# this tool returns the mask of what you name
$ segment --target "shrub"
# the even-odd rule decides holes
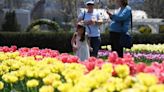
[[[151,32],[151,28],[150,28],[147,26],[142,26],[139,28],[139,32],[145,34],[150,34]]]
[[[38,24],[39,26],[44,24],[48,25],[51,30],[53,30],[58,31],[59,29],[59,25],[55,22],[48,19],[39,19],[35,21],[28,26],[26,32],[34,31],[32,30],[34,26],[35,28]]]
[[[160,25],[159,29],[159,33],[164,33],[164,25]]]

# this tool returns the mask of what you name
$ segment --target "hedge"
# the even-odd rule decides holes
[[[70,44],[71,38],[73,34],[72,32],[33,32],[1,32],[0,35],[0,46],[8,46],[15,45],[19,47],[32,47],[47,48],[58,50],[61,52],[70,52],[72,51],[71,42]],[[148,44],[146,43],[153,44],[164,43],[164,34],[136,34],[134,35],[133,36],[133,43],[138,44]],[[102,43],[101,45],[109,45],[110,43],[109,34],[107,33],[103,33],[102,35],[101,33]]]
[[[3,46],[8,46],[15,45],[19,47],[37,47],[45,49],[43,48],[49,48],[59,50],[60,52],[64,52],[67,51],[67,52],[71,51],[71,43],[70,45],[71,35],[68,35],[68,33],[62,33],[56,32],[58,33],[52,32],[19,32],[21,33],[17,32],[11,32],[13,33],[9,32],[11,33],[1,33],[0,36],[0,45]]]

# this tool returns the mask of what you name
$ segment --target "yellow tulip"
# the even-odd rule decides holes
[[[110,82],[108,82],[102,87],[104,88],[109,92],[114,92],[115,91],[115,87],[114,83]]]
[[[55,88],[59,87],[62,83],[61,81],[53,81],[52,86]]]
[[[39,81],[35,79],[31,79],[33,80],[28,80],[26,84],[27,86],[27,87],[31,88],[36,87],[39,85]]]
[[[163,92],[164,90],[164,84],[156,84],[158,85],[153,85],[149,88],[149,92]]]
[[[118,76],[122,78],[123,78],[129,75],[130,73],[129,67],[126,65],[117,65],[115,68],[115,70]]]
[[[148,88],[146,86],[139,83],[134,83],[136,84],[133,84],[132,88],[137,89],[141,92],[147,92]]]
[[[58,88],[59,91],[62,92],[69,92],[69,90],[71,90],[73,86],[71,85],[73,84],[67,83],[63,83],[65,84],[61,84]]]
[[[0,89],[1,91],[4,87],[4,83],[0,81]]]
[[[103,63],[102,70],[107,72],[111,74],[113,72],[113,68],[111,63],[105,63],[104,65]]]
[[[150,86],[158,83],[158,78],[154,75],[146,73],[140,73],[136,75],[136,79],[137,78],[139,83],[149,87]]]
[[[124,78],[126,79],[122,80],[124,81],[122,82],[127,85],[125,85],[127,89],[129,87],[133,84],[134,80],[133,82],[133,77],[132,76],[128,76]]]
[[[102,88],[98,88],[98,89],[93,90],[93,92],[108,92],[108,91]]]
[[[91,89],[87,84],[83,83],[79,83],[75,85],[69,92],[90,92],[91,90]]]
[[[133,88],[129,88],[131,89],[125,89],[120,92],[143,92],[138,89],[134,88]]]
[[[56,74],[49,74],[48,76],[43,79],[44,84],[48,85],[52,85],[53,82],[57,80],[57,81],[60,80],[60,75]]]
[[[30,78],[34,76],[34,71],[28,70],[27,69],[26,76]]]
[[[14,83],[18,81],[18,77],[14,76],[9,76],[8,79],[9,77],[9,81],[10,83]]]
[[[42,86],[39,90],[39,92],[54,92],[54,88],[51,86]]]
[[[21,70],[21,68],[18,72],[17,70],[17,77],[24,77],[25,73],[25,70]]]

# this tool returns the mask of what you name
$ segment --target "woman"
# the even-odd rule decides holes
[[[86,30],[87,33],[90,40],[91,48],[92,46],[93,50],[91,53],[91,56],[97,57],[98,51],[101,44],[100,32],[99,25],[103,24],[102,23],[102,18],[101,18],[99,13],[94,9],[94,1],[91,0],[86,2],[87,11],[85,11],[79,14],[78,19],[77,23],[78,22],[83,22],[85,26]]]
[[[129,26],[131,19],[131,7],[128,6],[128,1],[126,0],[116,0],[116,4],[117,4],[119,8],[117,12],[115,14],[111,14],[108,10],[107,12],[110,17],[111,21],[109,28],[110,26],[110,35],[111,45],[112,51],[116,51],[117,52],[119,57],[123,57],[123,46],[121,46],[120,41],[120,39],[121,35],[127,32],[128,32]]]

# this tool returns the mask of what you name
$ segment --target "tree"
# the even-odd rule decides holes
[[[57,0],[57,1],[60,5],[61,6],[59,10],[60,12],[63,16],[65,22],[69,22],[77,18],[77,11],[79,7],[80,2],[83,2],[83,0]]]
[[[164,7],[163,3],[164,5],[164,0],[145,0],[144,4],[143,9],[144,10],[146,11],[149,17],[154,18],[164,18]]]
[[[25,0],[13,0],[13,4],[14,8],[21,8],[24,1]]]
[[[2,26],[2,31],[7,31],[10,32],[8,31],[15,32],[19,32],[20,30],[20,25],[17,23],[15,11],[9,11],[8,13],[7,11],[5,18],[5,22]]]
[[[32,19],[35,19],[33,20],[38,19],[45,17],[44,16],[45,8],[46,0],[40,0],[34,5],[34,9],[33,7],[31,14]]]

